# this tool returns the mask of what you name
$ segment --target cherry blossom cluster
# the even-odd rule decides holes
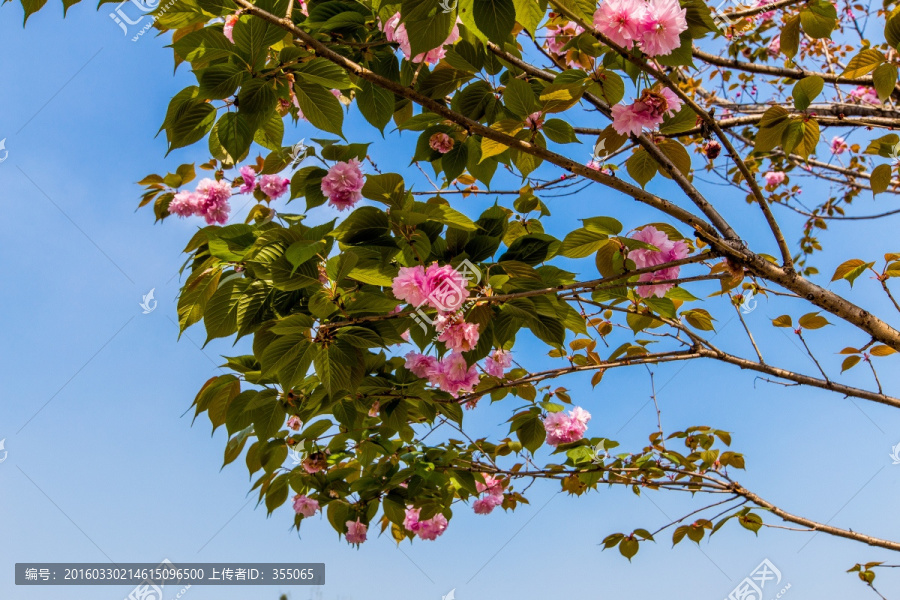
[[[476,514],[490,514],[496,507],[501,505],[503,501],[503,491],[505,487],[505,482],[500,479],[490,475],[484,475],[484,483],[476,481],[476,488],[479,493],[484,495],[473,503],[473,509]]]
[[[198,184],[194,192],[180,191],[175,194],[168,208],[169,212],[183,218],[190,216],[203,216],[208,224],[223,224],[227,222],[230,211],[230,205],[228,201],[232,195],[232,187],[227,181],[204,178]],[[290,181],[278,175],[264,175],[257,180],[255,170],[249,166],[245,166],[240,169],[242,184],[238,193],[252,193],[257,187],[271,200],[275,200],[287,191]]]
[[[342,211],[352,208],[362,197],[361,191],[365,183],[365,177],[360,168],[360,163],[358,159],[354,158],[349,161],[337,163],[330,168],[321,182],[321,191],[328,199],[330,205]]]
[[[446,529],[448,525],[448,521],[444,515],[439,512],[429,519],[421,520],[419,518],[421,509],[409,507],[405,512],[404,526],[407,530],[416,534],[420,539],[432,541],[441,535]]]
[[[562,444],[575,442],[583,438],[589,421],[591,417],[590,413],[579,407],[574,407],[568,414],[561,412],[549,412],[542,420],[546,431],[546,443],[554,447]]]
[[[616,104],[611,111],[613,120],[612,127],[621,135],[640,135],[643,128],[654,129],[663,122],[664,116],[672,116],[680,110],[683,104],[680,98],[668,88],[661,86],[657,86],[652,89],[645,89],[637,100],[630,105]]]
[[[652,57],[669,54],[681,45],[680,34],[687,29],[686,10],[682,8],[677,0],[604,0],[594,15],[593,20],[595,28],[623,48],[629,49],[636,45],[646,54]]]
[[[682,240],[673,241],[663,232],[652,226],[647,226],[630,236],[631,238],[654,246],[657,250],[641,248],[630,250],[628,256],[635,264],[637,268],[642,269],[682,259],[688,256],[689,250],[687,244]],[[671,283],[658,283],[678,278],[680,271],[680,266],[672,266],[655,271],[644,273],[639,276],[639,281],[647,283],[637,287],[637,293],[644,298],[655,296],[661,298],[675,285]]]

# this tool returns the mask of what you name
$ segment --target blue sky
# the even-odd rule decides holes
[[[845,570],[857,561],[898,561],[890,553],[819,535],[764,529],[758,538],[734,525],[698,546],[686,542],[672,550],[666,532],[630,562],[598,545],[607,534],[642,527],[654,529],[700,506],[684,494],[648,493],[639,498],[620,488],[571,499],[549,484],[536,484],[527,492],[532,505],[483,517],[461,506],[445,535],[433,543],[402,544],[374,536],[357,551],[339,539],[326,521],[306,523],[300,535],[291,531],[287,505],[268,518],[246,493],[251,486],[241,460],[221,471],[224,430],[210,438],[208,422],[183,416],[201,383],[216,373],[220,355],[235,353],[227,341],[200,348],[204,332],[190,329],[178,342],[174,315],[182,248],[198,224],[172,219],[155,227],[149,209],[136,211],[140,177],[206,158],[202,144],[166,155],[164,137],[154,138],[169,98],[193,79],[184,66],[173,76],[171,52],[162,38],[124,36],[104,11],[77,4],[64,22],[58,5],[43,9],[23,31],[19,5],[0,7],[0,134],[10,155],[0,166],[4,218],[0,223],[0,253],[6,261],[0,307],[7,317],[0,343],[0,436],[10,454],[0,467],[0,597],[17,599],[115,600],[126,596],[131,587],[24,588],[13,585],[14,562],[188,562],[324,562],[328,567],[323,599],[388,600],[438,599],[455,587],[458,599],[565,597],[686,597],[724,598],[764,557],[772,561],[791,585],[787,598],[864,597],[867,592]],[[702,423],[733,432],[735,450],[746,454],[748,469],[736,478],[787,511],[886,538],[900,540],[900,523],[896,517],[900,465],[891,465],[890,446],[900,443],[900,417],[896,410],[819,391],[770,385],[741,370],[708,362],[656,366],[656,386],[666,432]],[[586,375],[565,380],[574,400],[593,414],[589,434],[617,438],[625,449],[640,448],[657,425],[645,368],[610,371],[595,390]],[[547,230],[560,236],[587,216],[614,215],[629,228],[660,218],[617,193],[594,187],[574,197],[545,198],[553,212]],[[790,333],[767,326],[768,319],[787,312],[799,317],[807,306],[762,298],[747,319],[769,362],[813,374],[815,369]],[[891,222],[836,226],[821,236],[829,251],[815,260],[823,274],[851,256],[876,260],[894,236]],[[865,343],[858,333],[840,324],[809,335],[824,366],[841,382],[871,387],[870,374],[860,367],[838,378],[841,346]],[[774,253],[758,212],[731,189],[701,184],[747,239]],[[373,141],[371,153],[381,168],[422,180],[395,147],[353,114],[345,127],[353,141]],[[193,587],[185,599],[310,599],[311,588]],[[716,343],[749,356],[752,349],[722,300],[709,299],[702,304],[719,318]],[[483,405],[467,416],[476,435],[503,435],[511,404]],[[874,282],[861,277],[852,298],[895,321]],[[517,359],[533,369],[547,368],[546,347],[525,341]],[[460,209],[474,215],[493,202],[493,197],[454,199]],[[885,391],[896,390],[899,378],[888,357],[879,361]],[[159,303],[156,311],[143,315],[138,303],[152,287]],[[286,143],[316,136],[307,124],[287,131]],[[668,181],[653,181],[651,190],[681,200]],[[812,199],[828,190],[808,183],[803,193]],[[897,589],[889,574],[878,574],[884,590]],[[861,198],[862,213],[876,208],[871,198]],[[588,147],[565,150],[587,159]]]

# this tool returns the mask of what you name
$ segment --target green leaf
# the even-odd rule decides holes
[[[856,278],[874,265],[874,262],[868,262],[858,259],[850,259],[838,266],[835,271],[831,281],[835,281],[839,279],[846,279],[852,286]]]
[[[340,396],[340,392],[350,391],[350,366],[357,360],[348,354],[335,343],[317,353],[314,360],[316,373],[332,400],[336,400]]]
[[[842,361],[841,369],[841,373],[853,367],[861,361],[862,357],[857,355],[847,357],[847,358]]]
[[[538,26],[542,21],[547,8],[547,4],[546,0],[513,0],[516,21],[528,32],[534,37]]]
[[[244,78],[248,74],[246,70],[236,65],[228,63],[208,67],[198,72],[199,90],[200,97],[207,99],[224,99],[233,95]]]
[[[781,315],[772,321],[774,327],[793,328],[792,318],[788,315]]]
[[[575,134],[574,129],[568,122],[561,119],[553,119],[545,121],[541,131],[552,141],[560,144],[579,143]]]
[[[543,424],[536,414],[532,413],[530,417],[515,430],[518,439],[524,447],[533,453],[542,445],[546,437],[546,432]]]
[[[371,124],[383,133],[385,126],[389,123],[394,111],[394,94],[368,81],[361,81],[361,88],[356,92],[357,105],[364,118]]]
[[[216,110],[211,104],[204,102],[198,102],[187,105],[174,116],[172,125],[167,128],[167,136],[169,143],[169,152],[175,149],[187,146],[200,140],[211,130],[215,122]]]
[[[812,3],[806,8],[802,9],[800,13],[800,20],[804,32],[814,39],[829,38],[837,23],[837,11],[833,4],[825,0],[820,0]]]
[[[898,79],[898,70],[896,66],[892,64],[882,64],[875,69],[873,73],[873,84],[879,98],[882,102],[888,98],[894,90],[896,84]]]
[[[808,76],[798,81],[793,88],[793,93],[794,105],[796,109],[802,111],[807,109],[812,102],[821,92],[824,86],[824,79],[818,76]]]
[[[712,324],[713,319],[707,311],[703,309],[690,309],[692,310],[683,311],[682,315],[689,324],[698,329],[706,331],[710,331],[714,330],[714,326]]]
[[[896,49],[900,43],[900,7],[895,7],[887,18],[884,31],[885,38],[892,48]]]
[[[864,76],[886,61],[886,58],[882,52],[874,49],[863,49],[848,62],[847,66],[842,74],[843,77],[852,78],[859,78]]]
[[[334,63],[327,59],[317,57],[308,62],[302,63],[294,69],[295,71],[303,81],[310,83],[319,84],[329,88],[344,90],[353,87],[348,75],[346,71]]]
[[[873,169],[871,173],[870,183],[873,191],[873,196],[877,194],[885,192],[890,186],[892,175],[892,169],[890,165],[886,164],[880,164]]]
[[[800,16],[793,16],[787,20],[780,34],[780,50],[787,58],[793,58],[797,53],[799,48],[800,34]]]
[[[322,130],[342,136],[343,111],[340,103],[329,90],[320,85],[297,82],[294,87],[300,107],[304,115],[312,125]]]
[[[218,138],[224,149],[233,157],[242,157],[248,151],[253,139],[253,132],[247,119],[242,113],[227,113],[222,116],[217,125],[217,132]]]
[[[589,256],[598,250],[605,244],[608,239],[608,235],[586,228],[581,228],[573,231],[566,235],[560,251],[560,255],[570,258],[581,258]]]
[[[813,312],[802,316],[799,318],[798,323],[801,327],[808,329],[818,329],[830,324],[825,317],[819,316],[819,312]]]
[[[260,70],[264,67],[267,54],[270,47],[284,38],[286,34],[284,30],[277,26],[269,23],[258,17],[245,15],[241,17],[235,25],[233,31],[234,43],[232,47],[242,54],[253,69]]]
[[[531,85],[520,79],[511,77],[506,86],[503,93],[503,100],[507,108],[515,114],[523,119],[535,111],[537,107],[537,99],[534,91]]]
[[[491,41],[502,46],[510,34],[516,21],[516,11],[512,0],[473,0],[473,15],[475,23],[480,31],[484,33]]]
[[[276,107],[277,100],[272,83],[260,78],[255,78],[244,83],[238,96],[239,112],[253,115],[257,115],[270,112]]]
[[[441,46],[447,39],[455,21],[454,11],[444,12],[439,3],[432,0],[402,0],[400,10],[409,38],[411,53],[414,57],[420,54]]]
[[[630,176],[643,187],[656,175],[658,167],[655,160],[644,148],[640,148],[626,161],[626,168]]]

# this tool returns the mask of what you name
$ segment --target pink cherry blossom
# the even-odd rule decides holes
[[[657,56],[666,55],[670,53],[681,45],[680,34],[687,29],[686,9],[682,8],[677,0],[649,0],[646,5],[646,10],[641,21],[641,31],[640,46],[641,50],[650,56]],[[633,0],[634,4],[642,0]]]
[[[359,545],[365,542],[367,538],[367,525],[363,523],[358,519],[355,521],[347,521],[346,524],[348,530],[345,536],[348,543]]]
[[[450,265],[440,266],[436,263],[432,263],[425,271],[426,283],[425,287],[428,300],[433,307],[444,312],[456,312],[470,295],[467,286],[468,280],[458,271]]]
[[[233,13],[235,14],[228,15],[225,19],[225,23],[223,29],[223,33],[228,40],[234,44],[233,31],[235,25],[239,19],[239,13]]]
[[[848,93],[849,99],[862,104],[880,105],[881,103],[874,89],[866,86],[859,86]]]
[[[380,403],[377,399],[369,409],[367,413],[369,417],[379,417]]]
[[[561,25],[551,26],[547,26],[547,37],[546,42],[548,50],[552,53],[558,55],[563,54],[565,45],[574,37],[582,33],[584,30],[581,26],[571,22],[567,22]]]
[[[419,377],[429,379],[439,370],[438,361],[435,357],[421,354],[413,351],[409,353],[405,356],[406,360],[405,367]]]
[[[489,375],[500,378],[504,377],[504,371],[511,366],[512,362],[511,356],[511,352],[501,349],[493,351],[486,359],[484,363],[485,370]]]
[[[290,184],[290,180],[277,175],[263,175],[260,179],[259,188],[269,199],[274,200],[284,194]]]
[[[318,501],[309,498],[305,495],[296,495],[293,499],[293,507],[296,513],[301,514],[305,517],[312,517],[319,509],[319,505]]]
[[[535,130],[539,130],[542,128],[544,120],[543,114],[540,111],[529,114],[526,118],[524,122],[525,127]]]
[[[849,147],[844,138],[839,136],[836,136],[832,138],[830,145],[832,153],[836,155],[839,155],[846,151]]]
[[[766,187],[773,188],[782,183],[783,183],[786,177],[785,173],[778,171],[768,171],[763,176],[766,182]]]
[[[429,144],[432,149],[442,154],[449,152],[454,146],[454,141],[452,137],[445,133],[438,132],[432,135],[429,140]]]
[[[502,504],[503,499],[502,495],[489,495],[475,501],[473,504],[473,509],[476,514],[490,514],[493,510],[493,509]]]
[[[405,301],[412,305],[417,307],[425,303],[428,299],[427,292],[427,280],[424,267],[419,265],[411,267],[400,267],[398,276],[393,279],[392,286],[392,290],[394,295],[398,300]]]
[[[640,39],[644,29],[642,25],[647,12],[647,3],[643,0],[604,0],[594,14],[593,23],[596,29],[608,37],[616,44],[629,50]]]
[[[479,336],[479,326],[475,323],[469,323],[462,321],[455,321],[439,329],[438,341],[444,342],[448,349],[457,352],[464,352],[472,350],[478,342]]]
[[[767,48],[768,53],[772,56],[777,56],[780,52],[780,35],[775,35],[770,42]]]
[[[502,479],[489,475],[483,475],[484,481],[485,482],[475,481],[476,488],[479,493],[483,493],[487,492],[488,495],[498,495],[502,494],[505,484]]]
[[[438,513],[429,519],[423,520],[419,520],[420,509],[414,508],[407,508],[405,512],[404,526],[407,530],[415,533],[421,539],[433,541],[445,531],[448,525],[448,521],[442,513]]]
[[[289,418],[287,422],[287,427],[294,431],[298,431],[302,425],[302,422],[298,416],[294,415]]]
[[[648,226],[629,236],[633,239],[655,246],[657,250],[638,248],[629,251],[628,256],[635,264],[638,269],[643,269],[678,260],[686,257],[689,252],[687,244],[682,240],[673,241],[663,232],[652,226]],[[649,284],[638,286],[637,293],[644,298],[652,296],[664,297],[666,292],[675,285],[671,283],[655,283],[678,278],[680,266],[673,266],[651,272],[644,273],[639,276],[639,281]]]
[[[218,181],[208,178],[199,181],[196,191],[199,198],[197,213],[205,217],[207,223],[212,224],[216,223],[223,224],[227,222],[230,209],[228,201],[231,195],[231,189],[226,181]]]
[[[546,443],[554,447],[565,443],[571,443],[582,439],[587,428],[587,424],[591,417],[589,413],[579,407],[575,408],[567,414],[561,412],[549,413],[543,420],[546,433]]]
[[[329,204],[341,210],[349,209],[362,198],[361,190],[365,182],[364,176],[360,168],[358,159],[354,158],[347,162],[339,162],[331,167],[321,183],[321,189],[323,193],[329,200]]]
[[[674,92],[667,88],[659,86],[653,89],[645,89],[634,103],[627,106],[618,104],[612,107],[613,128],[621,135],[640,135],[643,128],[653,129],[663,122],[663,117],[673,115],[681,109],[683,102]]]
[[[431,372],[429,381],[434,385],[456,397],[463,393],[470,393],[479,380],[478,372],[475,365],[468,366],[462,354],[454,352],[440,361],[435,369]]]
[[[200,196],[194,192],[181,191],[175,194],[168,207],[168,211],[172,214],[176,214],[182,217],[186,217],[198,214],[200,200]]]
[[[256,172],[251,166],[244,166],[240,168],[240,172],[243,182],[239,190],[240,193],[247,193],[252,192],[256,185]]]

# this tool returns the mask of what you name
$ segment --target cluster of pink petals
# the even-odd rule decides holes
[[[291,416],[287,422],[287,427],[293,431],[297,431],[301,428],[302,424],[301,419],[297,416]]]
[[[254,168],[249,166],[242,166],[239,171],[242,178],[242,184],[239,190],[240,193],[250,193],[255,189],[256,183],[256,172]]]
[[[630,236],[633,239],[655,246],[658,250],[645,249],[641,248],[628,251],[628,258],[632,259],[639,270],[682,259],[688,255],[689,251],[687,244],[682,240],[673,241],[663,232],[652,226],[648,226]],[[637,293],[643,297],[656,296],[662,298],[675,284],[657,282],[670,280],[678,278],[680,266],[672,266],[655,271],[641,274],[638,281],[648,283],[637,287]]]
[[[544,121],[544,115],[539,111],[530,114],[526,118],[524,122],[525,127],[534,130],[539,130],[542,128]]]
[[[432,135],[429,140],[430,147],[437,152],[444,154],[450,151],[454,146],[454,141],[452,137],[445,133],[439,132]]]
[[[410,507],[406,509],[405,513],[404,526],[407,530],[414,533],[421,539],[433,541],[445,531],[448,525],[446,517],[439,512],[429,519],[423,520],[419,520],[420,509]]]
[[[769,10],[750,17],[750,20],[754,21],[758,21],[764,23],[770,20],[776,15],[774,10]],[[755,3],[754,7],[764,7],[770,4],[772,4],[772,0],[759,0]]]
[[[849,99],[858,103],[865,104],[880,105],[881,103],[874,89],[870,87],[862,86],[858,86],[857,88],[848,93]]]
[[[568,414],[561,412],[550,413],[542,419],[546,432],[546,443],[555,447],[565,443],[571,443],[582,439],[587,428],[587,424],[591,417],[590,413],[579,407],[575,407]]]
[[[407,59],[414,63],[420,63],[433,64],[438,62],[445,57],[446,53],[444,46],[454,43],[460,36],[458,27],[455,23],[448,37],[440,46],[425,53],[421,53],[410,59],[411,55],[411,46],[405,24],[401,23],[401,15],[398,11],[388,21],[383,24],[382,29],[388,41],[399,44],[401,50]]]
[[[411,352],[406,355],[405,367],[419,377],[427,379],[430,384],[457,397],[462,393],[470,393],[478,382],[479,378],[476,365],[468,366],[463,355],[457,352],[452,353],[440,360],[432,356],[427,356],[415,352]]]
[[[367,538],[367,525],[363,523],[358,519],[355,521],[347,521],[346,524],[348,530],[345,536],[348,543],[355,544],[361,544],[365,542]]]
[[[347,162],[339,162],[332,166],[321,182],[321,189],[323,193],[329,199],[329,204],[342,211],[350,208],[358,202],[362,197],[361,191],[366,181],[360,167],[359,159],[354,158]]]
[[[290,183],[290,180],[277,175],[263,175],[260,179],[259,188],[266,196],[272,200],[274,200],[283,195],[287,190]]]
[[[194,192],[188,192],[184,191],[176,193],[169,206],[169,212],[184,217],[196,215],[203,216],[208,224],[223,224],[227,222],[230,209],[228,201],[231,196],[231,189],[227,182],[205,178],[199,182]]]
[[[773,188],[782,183],[783,183],[786,177],[785,173],[778,171],[768,171],[763,176],[766,182],[766,187]]]
[[[770,42],[767,49],[769,54],[773,56],[777,56],[780,52],[780,35],[775,35]]]
[[[830,145],[833,154],[837,155],[841,154],[849,149],[849,147],[844,138],[839,136],[836,136],[832,138]]]
[[[473,503],[473,509],[476,514],[488,514],[492,512],[494,508],[501,505],[503,501],[503,491],[505,484],[503,481],[490,475],[483,475],[485,481],[483,483],[476,481],[476,488],[479,493],[486,494]]]
[[[489,375],[500,378],[504,377],[504,371],[511,366],[512,362],[511,356],[511,352],[505,350],[499,349],[494,351],[485,359],[484,366],[485,370]]]
[[[425,268],[420,265],[412,267],[401,267],[398,276],[392,281],[392,288],[395,298],[405,301],[414,306],[418,307],[426,303],[442,312],[456,312],[470,295],[467,286],[468,280],[458,271],[450,265],[439,266],[436,262]]]
[[[672,116],[682,108],[682,100],[673,92],[665,87],[661,87],[657,90],[645,89],[637,100],[632,105],[624,105],[618,104],[612,107],[613,128],[621,135],[640,135],[643,128],[653,129],[663,122],[664,116]]]
[[[479,328],[477,324],[473,323],[468,323],[463,320],[461,313],[456,313],[448,316],[439,315],[435,322],[435,328],[439,332],[438,341],[444,342],[448,349],[457,352],[464,352],[472,350],[478,342],[479,336]]]
[[[225,19],[223,33],[228,40],[234,44],[233,31],[235,25],[239,19],[239,13],[233,13],[235,14],[228,15]]]
[[[627,49],[636,45],[649,56],[667,55],[681,45],[680,34],[687,29],[686,10],[682,8],[677,0],[604,0],[594,14],[593,22],[596,29],[611,39],[614,43]]]
[[[318,501],[309,498],[305,495],[296,495],[293,499],[293,508],[297,514],[301,514],[305,517],[312,517],[320,508]]]

